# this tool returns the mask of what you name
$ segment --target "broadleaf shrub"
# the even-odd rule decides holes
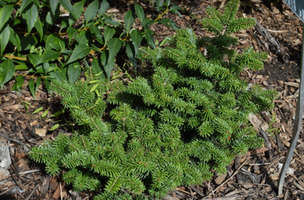
[[[49,1],[45,0],[41,1],[30,0],[26,0],[18,2],[1,0],[0,3],[0,55],[2,59],[0,62],[0,88],[15,76],[26,76],[35,79],[40,76],[48,89],[49,81],[55,80],[64,81],[68,80],[74,82],[76,77],[80,75],[78,66],[82,66],[82,68],[90,68],[97,72],[103,72],[98,77],[110,80],[111,74],[115,64],[115,57],[119,50],[128,46],[127,51],[133,51],[133,54],[126,52],[135,67],[138,60],[138,49],[143,41],[138,39],[131,42],[130,35],[135,32],[137,38],[143,38],[155,48],[154,40],[150,29],[150,25],[164,19],[163,15],[159,18],[153,20],[146,18],[141,5],[135,4],[135,15],[130,9],[125,16],[123,25],[111,17],[106,12],[109,8],[109,3],[105,0],[100,1],[96,0],[92,2],[86,1],[81,1],[72,5],[70,0]],[[143,30],[138,30],[132,28],[136,15],[144,23]],[[178,8],[171,8],[169,4],[163,14],[178,10]],[[71,73],[71,64],[77,69],[75,73]],[[18,85],[23,84],[24,79],[18,78]],[[168,26],[175,28],[177,27],[172,21]],[[91,57],[95,59],[95,63],[88,63]],[[7,66],[6,62],[13,63],[15,67]],[[26,72],[26,74],[18,72],[21,70]],[[20,89],[20,87],[14,86],[14,89]],[[84,12],[84,19],[80,18]],[[84,66],[84,62],[89,64]]]

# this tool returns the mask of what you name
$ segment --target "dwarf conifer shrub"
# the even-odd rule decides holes
[[[276,92],[271,90],[264,90],[260,87],[256,86],[249,87],[247,82],[239,78],[239,72],[245,67],[252,69],[259,69],[263,67],[262,61],[266,58],[266,54],[255,52],[251,49],[246,49],[239,55],[232,47],[238,43],[238,39],[230,36],[230,33],[252,26],[254,21],[250,19],[244,19],[240,20],[235,17],[239,1],[230,1],[223,14],[212,8],[207,9],[211,17],[202,21],[206,28],[216,34],[211,38],[197,38],[191,29],[178,30],[173,37],[167,39],[167,47],[154,49],[144,48],[140,49],[141,58],[153,65],[155,71],[151,77],[139,77],[127,83],[119,79],[110,81],[98,79],[98,76],[88,76],[86,81],[79,81],[74,84],[63,82],[53,81],[51,88],[55,93],[61,95],[63,105],[71,112],[71,116],[78,125],[83,125],[81,129],[69,136],[65,134],[60,134],[55,141],[46,141],[43,145],[33,148],[30,153],[30,157],[39,162],[45,163],[47,172],[54,176],[63,170],[63,179],[67,184],[71,184],[75,190],[94,190],[100,193],[94,199],[110,199],[114,198],[129,199],[161,198],[169,191],[181,185],[195,185],[211,178],[214,172],[223,174],[231,161],[237,154],[244,153],[250,148],[256,148],[262,146],[263,142],[262,138],[257,137],[256,131],[248,121],[248,114],[271,108]]]

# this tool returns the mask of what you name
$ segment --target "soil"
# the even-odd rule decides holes
[[[259,32],[259,27],[255,26],[249,30],[234,34],[240,40],[238,51],[242,51],[246,48],[252,47],[257,51],[263,51],[268,53],[268,59],[265,63],[265,68],[260,71],[246,70],[240,75],[251,84],[258,84],[268,89],[273,88],[279,91],[279,96],[275,101],[275,108],[269,112],[264,112],[249,119],[259,132],[260,136],[265,138],[265,148],[248,151],[246,155],[237,156],[228,168],[228,173],[223,175],[215,175],[214,179],[196,186],[182,186],[177,188],[164,197],[165,200],[182,199],[212,199],[216,200],[257,199],[304,199],[304,135],[301,133],[290,167],[290,171],[286,177],[283,190],[283,195],[278,196],[278,181],[280,165],[284,162],[285,155],[290,145],[297,101],[299,92],[301,57],[302,30],[303,24],[282,0],[243,0],[238,11],[238,17],[254,17],[267,31],[273,37],[268,39]],[[31,147],[38,145],[44,140],[53,139],[61,132],[69,132],[69,124],[63,124],[65,120],[50,116],[61,109],[59,98],[48,93],[40,87],[34,99],[25,85],[20,92],[11,91],[15,80],[10,80],[0,92],[0,140],[9,146],[11,161],[7,177],[0,177],[0,199],[83,199],[92,199],[92,193],[86,192],[78,193],[72,192],[70,187],[65,185],[60,176],[51,177],[44,172],[43,165],[38,164],[29,159],[27,155]],[[213,6],[222,10],[226,0],[203,0],[189,1],[173,1],[172,3],[180,6],[183,10],[181,18],[174,14],[167,13],[165,17],[172,19],[181,28],[192,28],[198,36],[205,36],[209,34],[201,27],[199,20],[207,16],[205,10],[207,6]],[[118,20],[122,20],[126,12],[130,9],[134,9],[134,1],[118,1],[111,1],[111,15]],[[173,30],[161,24],[156,24],[151,28],[155,33],[155,38],[161,41],[165,38],[174,34]],[[147,17],[155,19],[158,14],[153,7],[153,1],[140,1],[139,3],[144,7]],[[60,120],[61,126],[52,132],[51,127]],[[139,27],[140,23],[135,23],[134,27]],[[34,114],[38,108],[42,108],[42,110]],[[46,109],[48,113],[44,116]]]

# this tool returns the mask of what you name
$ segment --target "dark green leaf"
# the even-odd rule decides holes
[[[108,55],[109,55],[107,50],[104,50],[101,55],[100,57],[101,63],[105,68],[108,59]]]
[[[131,37],[133,46],[134,46],[136,56],[138,54],[138,50],[142,40],[142,36],[141,36],[139,31],[137,30],[133,30],[131,33]]]
[[[90,24],[90,29],[89,29],[92,34],[95,35],[100,33],[100,29],[98,29],[98,27],[96,25],[92,24],[91,26]]]
[[[114,38],[110,40],[108,45],[109,51],[109,58],[107,59],[112,59],[118,52],[119,51],[122,44],[122,41],[117,38]]]
[[[75,18],[76,21],[77,18],[75,12],[71,3],[70,0],[59,0],[60,4],[67,10],[69,11],[71,15]]]
[[[101,79],[105,79],[105,77],[106,79],[105,74],[101,68],[101,66],[100,59],[93,57],[92,65],[91,66],[94,71],[94,76],[97,76]]]
[[[69,42],[71,42],[72,38],[76,38],[74,37],[76,36],[78,32],[75,28],[71,27],[69,27],[68,29],[67,27],[67,32],[69,36]]]
[[[46,16],[45,22],[46,20],[46,24],[47,28],[48,26],[52,26],[56,23],[56,19],[55,15],[53,15],[51,11],[49,11]],[[59,12],[59,9],[55,10],[57,11],[58,10]]]
[[[28,85],[30,92],[35,99],[35,86],[34,79],[31,79],[28,83]]]
[[[47,91],[51,92],[50,87],[50,81],[48,79],[44,79],[44,85],[47,90]]]
[[[49,73],[50,75],[49,77],[52,79],[56,79],[61,82],[63,82],[67,81],[67,79],[66,66],[65,68],[57,69],[59,70]]]
[[[136,53],[133,45],[132,42],[128,42],[126,46],[126,52],[129,59],[133,65],[134,66],[136,67],[137,64]]]
[[[41,78],[39,75],[36,80],[35,92],[36,94],[38,90],[41,83]]]
[[[53,46],[53,45],[57,45],[56,44],[60,46],[62,48],[60,48],[61,50],[65,48],[65,43],[62,38],[61,39],[58,35],[54,34],[50,34],[52,35],[47,36],[47,38],[45,42],[46,45],[45,46],[46,50],[50,50]],[[69,28],[68,29],[69,31]]]
[[[30,6],[30,8],[25,11],[25,16],[27,24],[28,32],[29,33],[30,33],[36,22],[38,18],[38,12],[37,7],[33,2]]]
[[[15,70],[13,62],[9,59],[7,59],[2,63],[1,62],[0,66],[2,72],[0,77],[0,87],[3,88],[3,85],[9,81],[14,76]]]
[[[40,36],[40,43],[42,41],[43,37],[43,29],[42,24],[39,18],[38,18],[35,24],[35,27]]]
[[[126,32],[127,31],[129,31],[133,24],[135,19],[134,20],[133,14],[131,10],[129,10],[125,15],[124,19],[125,25]]]
[[[89,32],[85,31],[82,31],[78,33],[75,37],[76,41],[77,39],[78,44],[87,44],[89,40],[88,41],[89,35],[88,37]]]
[[[170,6],[171,2],[171,0],[166,0],[166,5],[167,7]]]
[[[50,67],[49,63],[43,63],[42,67],[44,71],[44,75],[46,75],[49,71],[49,67]]]
[[[103,38],[101,34],[97,34],[95,39],[101,44],[104,44]]]
[[[114,65],[114,56],[113,58],[108,60],[106,67],[105,65],[105,70],[107,77],[108,80],[110,80],[111,74],[112,69],[113,71]]]
[[[144,28],[145,28],[150,25],[154,23],[154,21],[146,17],[145,16],[142,22]]]
[[[0,11],[0,31],[12,15],[13,9],[13,4],[9,4],[4,6],[3,6]]]
[[[100,1],[96,0],[92,2],[87,8],[85,12],[85,15],[84,15],[86,22],[86,24],[92,20],[93,20],[96,15],[98,10],[99,2]]]
[[[20,13],[23,13],[23,11],[29,4],[33,2],[33,0],[22,0],[20,8]]]
[[[72,63],[73,62],[79,59],[83,58],[88,55],[91,50],[91,48],[84,44],[81,44],[77,46],[76,47],[73,52],[70,58],[69,59],[66,64]]]
[[[0,55],[2,55],[9,41],[10,35],[10,28],[8,24],[3,30],[2,28],[2,32],[0,34]]]
[[[164,0],[156,0],[156,6],[158,7],[162,7],[164,3]]]
[[[37,66],[37,65],[42,62],[40,62],[41,58],[39,55],[35,54],[29,54],[27,57],[32,64],[33,66]]]
[[[43,54],[40,60],[39,64],[42,63],[53,61],[59,57],[59,53],[52,50],[46,50]]]
[[[155,48],[155,44],[154,39],[152,35],[152,31],[148,29],[145,31],[145,35],[148,42],[150,46],[154,49]]]
[[[24,51],[29,50],[32,46],[36,46],[37,42],[38,44],[38,39],[34,36],[32,36],[28,35],[30,36],[25,36],[21,38],[21,49],[19,50]]]
[[[114,30],[116,29],[111,28],[107,26],[106,25],[104,32],[104,36],[105,44],[113,37],[116,31]]]
[[[75,17],[75,20],[73,16],[69,16],[68,20],[69,26],[72,26],[81,15],[83,11],[85,1],[82,1],[78,2],[73,5],[73,10],[74,8],[76,19]]]
[[[57,8],[59,1],[60,0],[50,0],[49,2],[51,9],[52,12],[55,16],[55,12]]]
[[[164,18],[158,21],[158,22],[163,24],[167,26],[172,28],[174,30],[178,30],[178,28],[174,22],[170,19],[166,18]]]
[[[98,12],[99,16],[101,17],[106,11],[107,10],[109,9],[109,2],[108,4],[107,0],[103,0],[100,6],[100,8]]]
[[[12,88],[12,90],[16,91],[20,91],[23,85],[24,81],[24,76],[20,75],[16,78],[15,77],[15,82]]]
[[[77,62],[73,63],[68,65],[67,74],[68,78],[70,82],[75,83],[79,77],[81,73],[81,67],[79,63]]]
[[[12,44],[13,42],[13,44],[16,48],[18,52],[19,52],[21,48],[21,44],[20,39],[17,33],[10,27],[9,26],[10,34],[10,39],[9,39]]]
[[[135,12],[137,16],[140,20],[142,23],[143,21],[143,20],[145,16],[145,15],[143,7],[136,3],[135,4]]]
[[[178,14],[179,16],[180,17],[181,17],[181,13],[177,10],[183,10],[178,6],[172,6],[170,9],[171,12],[174,13]]]

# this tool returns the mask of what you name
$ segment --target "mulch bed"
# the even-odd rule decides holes
[[[182,199],[212,199],[216,200],[257,199],[304,199],[304,135],[301,133],[284,185],[284,193],[281,197],[277,197],[279,171],[289,147],[292,133],[300,81],[302,30],[303,24],[281,0],[273,1],[248,0],[242,1],[238,15],[245,17],[254,17],[270,34],[277,43],[276,46],[259,32],[257,27],[235,34],[240,40],[239,51],[252,46],[257,51],[264,51],[268,53],[269,57],[265,64],[265,69],[260,71],[245,70],[242,74],[242,78],[246,79],[250,84],[258,84],[268,89],[273,88],[279,92],[279,96],[275,101],[275,107],[273,111],[260,113],[260,115],[251,116],[250,120],[255,127],[262,130],[259,134],[265,139],[265,148],[248,151],[246,155],[237,156],[228,168],[227,174],[221,175],[215,175],[214,179],[197,186],[186,187],[180,186],[163,198],[167,200]],[[11,91],[14,79],[4,86],[0,93],[0,155],[3,150],[1,147],[8,146],[11,163],[7,172],[0,171],[0,199],[85,199],[92,199],[92,194],[84,192],[80,193],[75,193],[61,181],[60,176],[51,177],[44,172],[43,165],[38,164],[29,159],[27,155],[31,147],[38,145],[45,139],[54,139],[59,132],[68,132],[68,127],[64,124],[54,131],[49,130],[60,118],[50,118],[51,114],[61,109],[59,98],[50,94],[44,89],[40,87],[34,99],[25,85],[20,92]],[[198,1],[173,1],[187,11],[181,18],[173,14],[169,14],[165,17],[171,18],[180,27],[193,28],[198,36],[207,36],[207,32],[203,31],[198,21],[206,16],[205,9],[208,5],[223,9],[223,1],[211,0],[207,1],[202,0]],[[123,14],[134,6],[132,1],[114,1],[110,4],[116,19],[123,19]],[[174,34],[172,30],[162,25],[153,25],[152,30],[156,33],[155,37],[160,41]],[[154,19],[157,15],[148,1],[141,1],[147,15]],[[49,113],[42,118],[42,114],[49,108]],[[40,112],[32,113],[40,107],[44,108]],[[196,16],[196,20],[190,16]],[[66,123],[63,119],[60,123]]]

